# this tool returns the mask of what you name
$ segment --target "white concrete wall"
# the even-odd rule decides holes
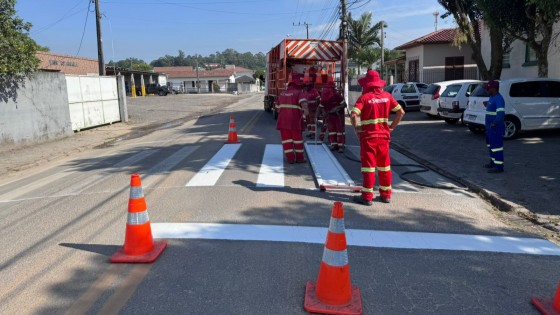
[[[83,129],[120,121],[120,115],[117,83],[115,77],[90,76],[81,76],[67,75],[66,80],[68,91],[68,103],[72,125],[72,129],[78,131]]]
[[[445,57],[464,57],[464,64],[469,65],[476,64],[472,57],[472,50],[470,46],[464,43],[460,48],[453,46],[450,44],[439,44],[435,45],[424,45],[424,55],[423,64],[421,64],[421,70],[425,67],[440,66],[445,66]]]
[[[534,77],[538,76],[538,66],[522,66],[525,62],[525,44],[521,41],[517,40],[512,43],[512,48],[510,54],[510,68],[506,68],[502,69],[501,79],[503,80],[511,78],[526,77]],[[556,38],[556,42],[551,43],[548,56],[549,70],[549,78],[560,78],[560,39]],[[485,64],[489,67],[490,65],[491,56],[490,37],[488,29],[485,26],[481,35],[481,41],[482,53]],[[556,23],[553,30],[553,34],[557,34],[560,33],[560,23]]]
[[[0,145],[11,144],[24,144],[35,143],[73,135],[71,125],[65,76],[61,73],[53,72],[38,72],[25,82],[25,86],[17,90],[17,97],[15,101],[10,98],[5,102],[0,100]]]
[[[422,45],[420,46],[414,47],[406,50],[406,54],[405,73],[405,78],[409,77],[408,76],[409,68],[409,61],[417,59],[419,60],[419,69],[421,70],[424,66],[423,59],[424,61],[424,46]]]

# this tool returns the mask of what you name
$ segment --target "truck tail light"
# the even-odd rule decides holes
[[[452,108],[456,110],[457,110],[461,107],[459,107],[459,102],[457,101],[453,101],[452,104]]]

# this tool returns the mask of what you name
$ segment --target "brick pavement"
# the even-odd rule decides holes
[[[500,210],[529,211],[538,215],[539,220],[557,225],[560,220],[560,168],[557,163],[560,159],[560,130],[553,130],[523,133],[516,139],[504,142],[505,158],[505,172],[500,174],[488,174],[482,166],[488,159],[484,135],[473,134],[462,124],[450,125],[441,120],[430,118],[420,112],[409,112],[393,134],[394,147],[430,163],[436,168],[462,179],[470,185],[479,187],[484,194],[495,199]],[[529,217],[538,218],[529,212]]]

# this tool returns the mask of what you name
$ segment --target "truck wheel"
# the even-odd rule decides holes
[[[505,128],[503,139],[507,140],[514,139],[518,134],[520,130],[520,124],[517,118],[515,117],[510,116],[506,116],[504,120]]]
[[[460,120],[457,118],[445,118],[445,120],[444,118],[445,122],[451,125],[457,124],[456,123]]]

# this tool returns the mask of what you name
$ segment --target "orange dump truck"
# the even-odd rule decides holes
[[[286,89],[287,84],[292,76],[303,76],[305,80],[315,80],[315,85],[318,90],[330,80],[337,82],[339,77],[340,62],[343,60],[343,42],[339,41],[306,39],[284,39],[267,53],[266,72],[266,86],[264,100],[264,107],[265,111],[272,112],[274,117],[277,118],[277,112],[275,107],[277,98],[280,93]]]

